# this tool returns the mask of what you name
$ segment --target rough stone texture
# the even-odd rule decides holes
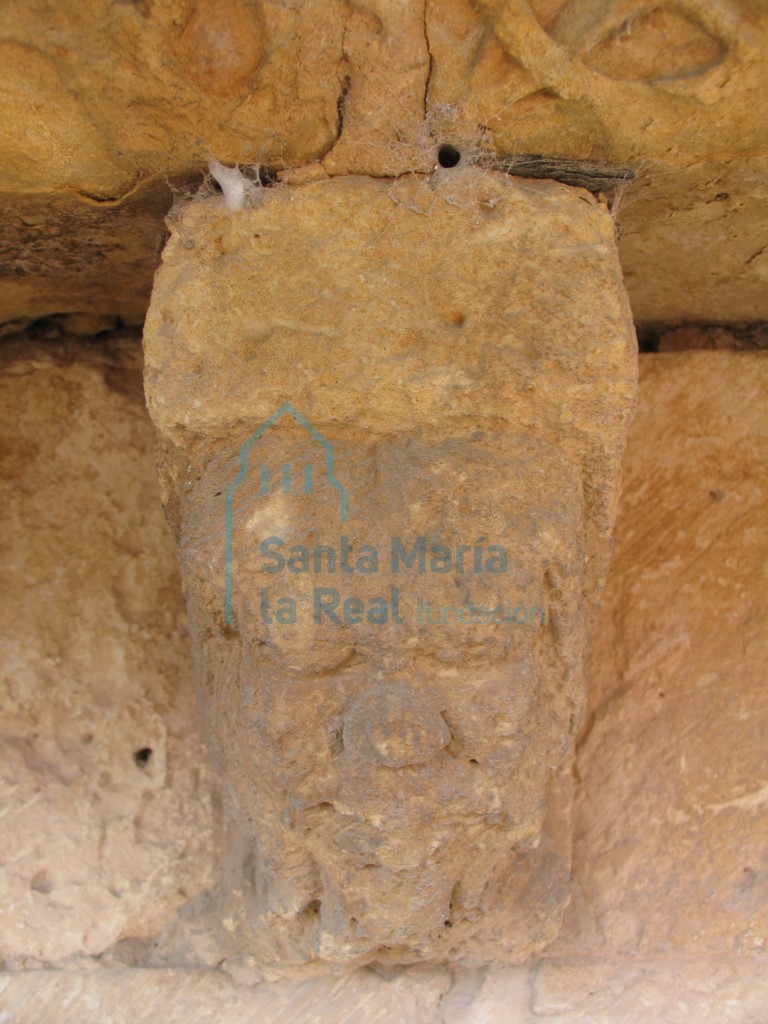
[[[116,327],[118,316],[128,325],[142,325],[151,291],[153,273],[165,235],[164,219],[174,195],[187,189],[190,181],[200,182],[199,177],[140,182],[127,197],[109,203],[61,192],[46,198],[42,207],[40,194],[0,194],[0,311],[0,321],[9,321],[9,329],[25,328],[40,315],[76,317],[70,328],[73,334],[93,334]],[[109,317],[111,322],[91,326],[82,322],[82,318]]]
[[[644,399],[632,428],[631,455],[625,462],[623,499],[616,529],[616,555],[606,590],[590,680],[591,716],[578,758],[579,788],[574,869],[584,893],[566,948],[606,950],[628,954],[657,954],[671,951],[741,953],[765,949],[768,938],[768,771],[766,766],[768,571],[766,511],[768,504],[768,357],[760,353],[696,352],[641,357]]]
[[[768,274],[764,229],[768,215],[768,133],[764,113],[768,84],[768,10],[762,0],[737,4],[726,0],[673,0],[663,4],[642,0],[596,2],[589,0],[454,0],[448,5],[436,0],[427,3],[427,26],[432,63],[427,105],[437,115],[446,110],[445,133],[465,147],[477,138],[478,125],[484,125],[495,149],[513,158],[525,153],[546,153],[563,157],[600,159],[635,168],[639,178],[615,208],[623,229],[621,256],[634,315],[638,321],[765,319]]]
[[[678,171],[664,165],[650,167],[628,191],[623,201],[615,210],[622,232],[620,250],[626,285],[636,321],[671,322],[683,320],[705,322],[751,321],[768,319],[768,250],[765,242],[768,219],[768,162],[765,142],[755,144],[757,156],[743,155],[722,163],[709,159]],[[765,86],[754,101],[756,109],[764,107]]]
[[[331,0],[310,0],[299,5],[266,0],[161,0],[145,3],[113,3],[104,8],[82,0],[52,7],[30,0],[16,6],[4,23],[2,37],[4,113],[1,190],[9,192],[75,191],[96,200],[112,201],[130,191],[141,178],[180,172],[216,153],[223,160],[255,161],[281,158],[288,164],[303,163],[322,154],[335,139],[337,126],[338,66],[341,60],[344,6]]]
[[[5,343],[0,353],[0,415],[4,440],[0,454],[3,565],[0,597],[3,661],[0,671],[2,828],[0,879],[0,955],[6,966],[97,956],[124,940],[151,939],[180,906],[210,882],[215,855],[216,789],[198,733],[177,567],[152,470],[153,433],[142,404],[140,350],[136,337],[95,349],[64,341]]]
[[[163,216],[174,197],[165,182],[198,181],[208,159],[287,168],[291,178],[347,174],[393,175],[432,169],[440,141],[456,142],[468,160],[482,149],[513,158],[528,153],[632,166],[638,177],[616,207],[624,230],[620,250],[636,319],[725,321],[768,318],[766,250],[768,143],[763,113],[768,85],[766,10],[763,0],[612,0],[534,0],[369,0],[351,5],[340,0],[142,0],[101,5],[81,0],[53,6],[24,0],[10,7],[0,30],[0,206],[4,214],[0,246],[8,251],[0,295],[0,323],[52,314],[105,312],[139,324],[146,310]]]
[[[697,958],[673,955],[665,958],[604,960],[575,957],[571,959],[547,959],[534,969],[531,984],[530,1015],[524,1013],[518,1018],[523,1024],[533,1024],[543,1019],[565,1024],[689,1024],[762,1024],[768,1019],[768,957],[747,955],[741,957]],[[490,975],[477,1002],[478,1014],[470,1013],[466,1019],[468,1023],[500,1019],[509,978]]]
[[[266,190],[259,206],[231,214],[221,198],[191,204],[178,218],[163,256],[145,329],[148,406],[160,433],[164,495],[179,536],[200,685],[213,749],[230,788],[232,812],[245,838],[218,905],[233,971],[281,970],[302,962],[519,961],[555,935],[566,898],[570,837],[567,767],[584,698],[582,664],[591,609],[605,571],[625,432],[635,397],[635,343],[608,213],[588,193],[550,182],[527,185],[471,168],[398,185],[355,177]],[[272,535],[289,545],[354,547],[353,561],[371,544],[383,563],[369,575],[264,568],[263,544]],[[287,401],[335,446],[335,477],[316,466],[317,489],[310,498],[280,488],[280,466],[302,467],[316,442],[285,412],[257,443],[247,440]],[[401,574],[390,569],[391,537],[410,551],[419,536],[452,550],[454,563]],[[434,610],[513,604],[516,617],[500,624],[420,618],[420,602]],[[344,624],[311,614],[321,587],[361,605]],[[232,609],[227,606],[226,509],[232,507]],[[280,596],[297,602],[296,619],[274,622]],[[349,490],[349,521],[341,521],[335,479]],[[502,548],[508,561],[496,574],[484,561]],[[191,940],[213,927],[206,917],[190,925]],[[391,605],[382,624],[372,617],[384,594]],[[178,957],[186,937],[175,935],[166,955]],[[472,552],[472,565],[459,565],[459,545]]]
[[[342,979],[322,978],[302,983],[280,983],[253,988],[238,985],[220,971],[122,969],[86,973],[20,972],[14,975],[0,975],[0,1010],[4,1024],[44,1024],[53,1010],[57,1024],[149,1024],[160,1019],[176,1024],[191,1020],[196,1024],[269,1024],[280,1021],[313,1024],[324,1022],[379,1024],[440,1021],[436,1014],[440,999],[450,986],[450,974],[445,970],[412,970],[388,981],[369,971],[355,971]]]
[[[427,5],[427,24],[434,63],[428,98],[434,108],[444,105],[457,109],[457,128],[472,132],[478,124],[487,125],[501,153],[541,152],[541,141],[559,131],[558,155],[632,162],[642,159],[669,161],[672,166],[688,166],[717,154],[754,155],[754,143],[765,144],[765,128],[759,107],[744,103],[765,88],[766,64],[762,37],[766,8],[760,1],[737,6],[725,0],[672,0],[662,5],[642,0],[594,3],[589,0],[534,0],[530,4],[516,0],[455,0],[446,6],[437,0]]]
[[[692,958],[679,956],[609,963],[581,958],[554,960],[495,971],[461,971],[452,976],[446,969],[409,968],[387,979],[362,969],[337,980],[321,978],[301,983],[285,981],[255,987],[238,985],[223,972],[158,969],[103,970],[96,972],[22,972],[0,975],[0,995],[4,1024],[151,1024],[159,1020],[205,1024],[386,1024],[393,1020],[407,1024],[680,1024],[767,1024],[768,974],[765,958]]]
[[[210,155],[233,162],[299,165],[321,156],[334,142],[338,129],[345,5],[331,0],[310,0],[299,5],[268,0],[148,0],[93,5],[86,0],[51,6],[31,0],[7,12],[0,35],[0,95],[3,99],[0,132],[0,206],[4,226],[0,243],[7,253],[0,296],[0,321],[63,313],[106,312],[140,325],[147,307],[164,218],[177,188],[195,171],[195,188]]]
[[[768,349],[768,323],[763,322],[759,324],[703,327],[691,325],[672,326],[647,330],[648,340],[654,343],[648,351],[671,352],[693,350],[721,350],[744,351]]]
[[[768,972],[759,929],[768,917],[764,866],[766,803],[754,798],[764,780],[765,721],[764,576],[765,557],[766,359],[757,354],[687,352],[641,358],[640,395],[623,467],[624,484],[614,557],[592,664],[589,708],[594,723],[581,749],[575,863],[582,890],[564,936],[543,962],[494,972],[410,968],[387,979],[364,970],[339,978],[243,987],[216,971],[122,969],[26,971],[0,975],[0,1018],[7,1024],[117,1024],[181,1019],[209,1023],[403,1020],[429,1024],[533,1024],[544,1019],[563,1024],[767,1024]],[[24,788],[6,795],[2,860],[14,886],[15,922],[3,918],[2,949],[16,943],[15,963],[33,962],[44,946],[51,958],[100,948],[80,944],[86,934],[96,937],[107,914],[117,934],[149,935],[173,911],[173,889],[156,888],[167,869],[177,885],[185,862],[173,859],[189,840],[188,818],[167,811],[183,802],[203,838],[215,829],[209,800],[195,807],[185,795],[191,770],[206,762],[195,733],[191,695],[170,715],[167,696],[148,705],[134,694],[137,731],[109,725],[128,678],[113,671],[105,708],[79,704],[97,738],[109,726],[116,750],[99,754],[118,783],[106,791],[110,805],[132,808],[135,797],[133,751],[161,715],[186,733],[166,742],[166,764],[182,762],[155,794],[167,819],[154,849],[119,844],[116,829],[86,880],[74,868],[88,857],[103,826],[94,814],[85,781],[61,782],[79,746],[57,749],[66,708],[45,716],[38,701],[25,712],[3,706],[13,730],[35,728],[38,750]],[[108,609],[126,546],[159,567],[151,576],[168,581],[163,604],[171,632],[182,608],[172,567],[172,542],[157,515],[149,424],[136,394],[137,375],[115,351],[106,360],[94,347],[67,349],[49,341],[49,353],[27,344],[4,363],[30,371],[5,378],[6,434],[57,454],[57,482],[50,483],[39,459],[33,478],[28,444],[5,448],[2,481],[32,481],[40,503],[25,502],[25,522],[3,531],[11,550],[50,565],[52,545],[70,579],[86,562],[98,584],[76,608],[91,632],[76,633],[80,646],[103,659],[104,638],[124,636],[125,620]],[[139,926],[123,932],[126,895],[118,902],[102,883],[124,868],[127,854],[163,868],[149,886],[134,881],[132,913]],[[89,504],[103,513],[52,537],[50,491],[63,485],[81,520],[88,508],[79,496],[89,478]],[[35,668],[34,686],[49,702],[62,690],[61,676],[49,665],[43,680],[35,653],[46,643],[41,627],[30,631],[24,655]],[[187,656],[150,624],[151,641],[129,649],[128,661],[152,654],[184,668]],[[101,963],[146,957],[146,944],[120,943]],[[210,840],[204,838],[196,856],[199,885],[212,878]],[[53,869],[60,887],[47,894],[28,888],[36,871]],[[86,813],[77,851],[68,840],[78,807]],[[45,606],[47,629],[59,619],[49,609],[75,603],[65,595]],[[28,852],[15,865],[4,855],[15,843]],[[94,449],[104,454],[84,472],[81,455]],[[149,589],[144,573],[144,602],[155,604],[158,581]],[[2,764],[11,766],[16,743],[4,743]],[[713,608],[719,608],[727,628],[713,628]],[[78,441],[75,463],[61,461],[74,442]],[[97,503],[103,490],[120,516]],[[33,410],[51,410],[34,429]],[[16,598],[34,625],[29,599]],[[67,643],[79,620],[68,618]],[[69,904],[50,905],[65,890]],[[105,387],[105,372],[120,391]]]

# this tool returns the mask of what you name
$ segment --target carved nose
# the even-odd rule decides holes
[[[428,700],[399,683],[383,684],[357,698],[346,712],[343,733],[344,747],[375,763],[391,767],[425,764],[451,741],[451,733],[440,712],[434,708]]]

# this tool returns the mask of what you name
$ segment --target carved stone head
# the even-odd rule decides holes
[[[189,206],[176,224],[157,279],[145,335],[148,401],[162,441],[161,467],[169,513],[177,524],[200,691],[212,753],[227,782],[231,813],[242,838],[217,903],[233,952],[266,971],[306,963],[520,960],[555,935],[568,894],[568,787],[565,777],[584,697],[584,660],[591,609],[604,573],[623,442],[634,393],[634,339],[607,213],[586,193],[550,183],[522,183],[471,169],[452,179],[448,203],[439,180],[397,185],[351,178],[271,191],[261,208],[229,214],[218,199]],[[430,217],[416,213],[415,192],[427,189],[434,200]]]

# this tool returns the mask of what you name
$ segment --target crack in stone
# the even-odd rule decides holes
[[[428,16],[429,0],[424,0],[424,13],[423,20],[425,45],[427,50],[428,58],[428,67],[425,82],[423,106],[425,123],[428,117],[428,102],[431,79],[433,72],[434,59],[430,48],[428,28]]]

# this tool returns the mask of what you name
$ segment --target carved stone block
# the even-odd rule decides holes
[[[259,205],[232,213],[218,197],[191,204],[177,218],[158,273],[145,332],[147,396],[160,439],[161,478],[168,512],[178,531],[199,684],[212,753],[226,780],[232,814],[243,838],[207,911],[221,921],[220,941],[231,968],[263,975],[301,965],[454,960],[467,964],[521,960],[555,936],[569,895],[569,770],[574,733],[584,703],[584,661],[592,610],[605,572],[623,447],[637,381],[634,335],[608,214],[589,193],[550,182],[526,182],[470,168],[395,181],[348,178],[266,190]]]

